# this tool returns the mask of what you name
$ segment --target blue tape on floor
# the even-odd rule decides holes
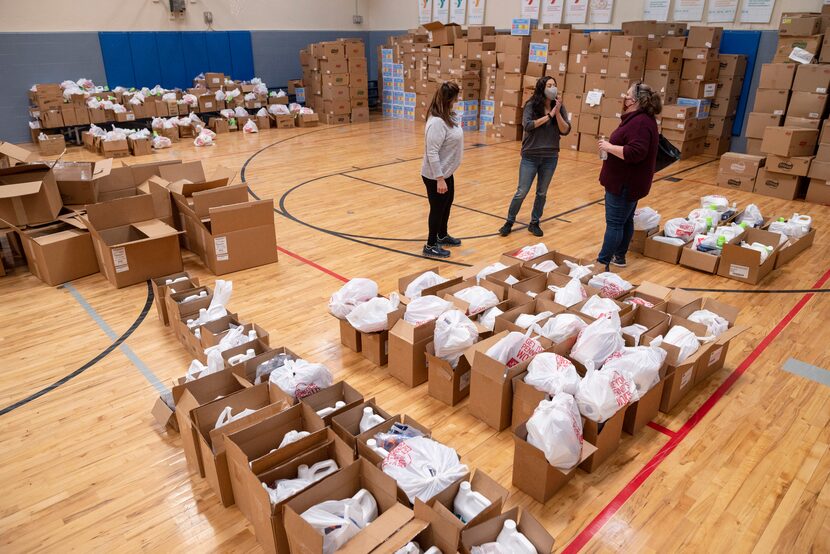
[[[811,380],[830,387],[830,371],[792,358],[789,358],[781,368],[788,372]]]
[[[170,392],[149,368],[132,350],[128,345],[121,343],[119,348],[125,355],[136,367],[149,382],[162,394]],[[64,287],[84,309],[111,340],[116,340],[118,336],[95,310],[77,290],[71,284],[67,283]]]

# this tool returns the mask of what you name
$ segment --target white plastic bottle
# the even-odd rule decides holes
[[[281,448],[288,445],[296,442],[310,435],[310,432],[306,431],[301,431],[291,430],[285,434],[278,448]]]
[[[258,338],[257,331],[253,329],[248,332],[248,341],[252,341],[257,339]]]
[[[254,349],[247,349],[245,353],[236,355],[229,358],[228,361],[229,365],[237,365],[246,361],[256,356]]]
[[[505,521],[502,531],[499,534],[496,541],[499,546],[514,554],[539,554],[529,539],[517,530],[516,522],[509,519]]]
[[[335,411],[340,409],[346,405],[344,401],[337,401],[334,406],[329,407],[316,411],[317,415],[321,417],[325,417],[329,415]]]
[[[491,503],[485,496],[472,490],[470,481],[463,481],[453,503],[453,513],[464,523],[469,522],[490,505]]]
[[[208,296],[207,292],[203,290],[198,293],[199,294],[191,295],[182,300],[180,303],[186,303],[200,298],[204,298]]]
[[[384,421],[382,417],[374,413],[371,407],[365,407],[363,410],[363,414],[359,426],[360,432],[362,433],[380,424]]]
[[[389,453],[383,448],[378,445],[376,439],[367,439],[367,445],[376,453],[383,458],[387,457]]]
[[[368,490],[364,489],[360,489],[351,499],[361,508],[363,523],[361,529],[373,521],[378,517],[378,509],[377,502]]]
[[[316,482],[337,471],[338,467],[335,461],[331,459],[328,459],[317,463],[310,467],[306,465],[300,465],[298,468],[298,478],[312,482]]]
[[[170,285],[187,280],[189,278],[185,276],[182,276],[175,279],[167,279],[165,282],[165,286]]]
[[[423,554],[443,554],[440,549],[434,546],[433,546],[423,552],[425,553]]]

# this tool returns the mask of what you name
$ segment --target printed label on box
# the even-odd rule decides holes
[[[119,273],[129,271],[129,267],[126,252],[124,247],[120,247],[112,249],[112,256],[115,268],[116,273]]]
[[[531,43],[530,45],[528,62],[533,63],[546,63],[548,55],[548,49],[549,45],[544,43]]]
[[[711,353],[710,356],[708,364],[710,366],[715,363],[720,359],[723,350],[722,346]]]
[[[295,87],[295,93],[296,101],[299,103],[305,103],[306,99],[305,88],[301,87],[297,87],[296,89]]]
[[[216,237],[214,240],[214,246],[216,254],[216,261],[227,261],[229,258],[228,254],[227,241],[227,237],[224,236],[220,237]]]
[[[690,368],[684,372],[681,378],[681,383],[680,387],[681,389],[686,387],[690,382],[693,374],[693,368],[694,367]]]
[[[704,87],[704,97],[713,97],[716,93],[717,87],[717,83],[709,83],[711,84],[706,84]]]
[[[459,384],[459,390],[464,390],[468,388],[470,384],[471,376],[471,370],[469,370],[461,376]]]
[[[730,266],[729,275],[733,277],[742,278],[748,278],[749,272],[749,267],[733,264]]]

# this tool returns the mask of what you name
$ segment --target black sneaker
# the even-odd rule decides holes
[[[623,268],[627,267],[627,264],[625,258],[621,258],[614,256],[611,261],[610,264],[615,266],[618,267]]]
[[[544,234],[540,227],[538,223],[531,223],[528,227],[528,231],[532,234],[537,237],[542,237]]]
[[[438,245],[445,246],[456,247],[461,245],[462,241],[449,235],[443,237],[438,236]]]
[[[605,273],[606,272],[610,272],[610,268],[609,263],[605,263],[600,261],[601,260],[597,260],[596,263],[600,265],[604,266]]]
[[[425,245],[423,249],[423,255],[428,257],[443,258],[447,258],[451,256],[451,252],[447,250],[442,248],[437,244],[433,246]]]
[[[503,237],[507,236],[511,233],[513,224],[511,222],[507,222],[499,229],[498,233]]]

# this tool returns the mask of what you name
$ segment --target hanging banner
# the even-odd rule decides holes
[[[599,23],[606,24],[612,22],[612,16],[614,1],[612,0],[590,0],[590,23]]]
[[[643,19],[648,20],[667,21],[668,17],[671,0],[646,0],[644,8]]]
[[[774,0],[743,0],[740,19],[741,23],[769,23],[770,21],[774,5]]]
[[[449,4],[450,0],[433,0],[434,8],[433,20],[438,21],[445,24],[449,23]]]
[[[546,24],[558,24],[562,23],[563,8],[565,0],[542,0],[542,7],[540,23],[543,25]]]
[[[738,0],[709,0],[707,18],[707,22],[712,23],[729,23],[734,22],[737,11]]]
[[[590,0],[566,0],[565,9],[565,23],[570,24],[585,24],[587,19],[588,4]]]
[[[419,8],[419,24],[423,25],[424,24],[429,23],[433,21],[432,16],[432,8],[433,0],[417,0]]]
[[[467,0],[451,0],[450,9],[450,22],[460,25],[464,25],[466,21]]]
[[[540,0],[520,0],[521,9],[520,10],[520,18],[539,19]]]
[[[485,19],[485,12],[486,0],[469,0],[468,16],[467,25],[484,25]]]
[[[705,0],[675,0],[674,12],[673,19],[676,21],[685,21],[698,22],[702,20]]]

